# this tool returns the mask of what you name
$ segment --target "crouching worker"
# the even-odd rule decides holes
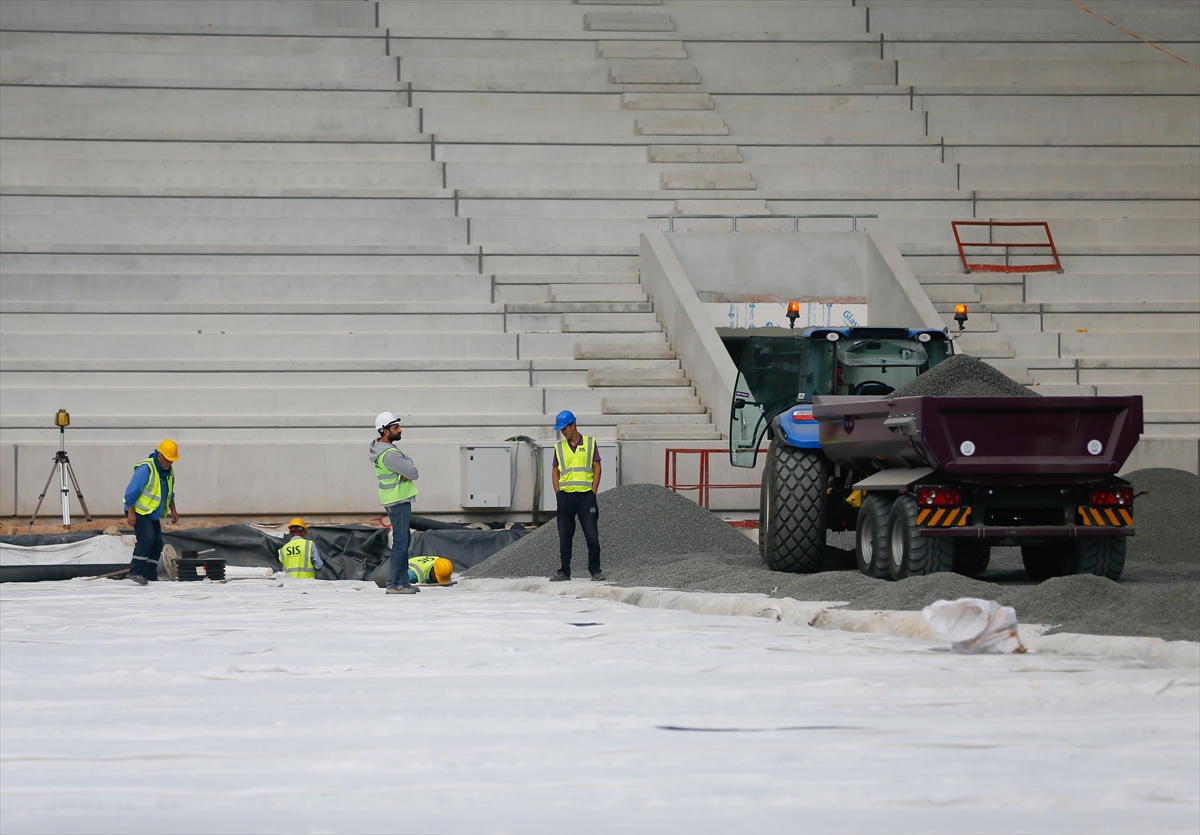
[[[314,579],[316,570],[322,569],[324,565],[315,543],[307,539],[307,529],[303,520],[295,517],[289,524],[289,539],[277,554],[283,568],[293,579]]]
[[[166,439],[144,460],[135,465],[132,477],[125,492],[124,503],[127,524],[134,529],[136,541],[127,578],[140,585],[157,580],[159,560],[164,546],[161,528],[161,519],[168,510],[173,523],[177,523],[179,519],[175,504],[173,464],[179,459],[178,447],[173,440]]]
[[[446,584],[450,582],[453,570],[452,562],[444,558],[432,556],[418,556],[409,558],[408,565],[409,582],[415,584]]]

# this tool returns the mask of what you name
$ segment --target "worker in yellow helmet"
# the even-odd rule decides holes
[[[448,559],[432,556],[418,556],[409,558],[408,569],[410,583],[427,584],[446,584],[450,582],[453,570],[453,565]]]
[[[163,548],[161,517],[169,509],[172,523],[177,523],[179,519],[175,504],[173,464],[179,459],[178,447],[173,440],[164,439],[148,457],[135,465],[132,477],[125,491],[124,506],[127,524],[134,529],[136,541],[128,574],[129,579],[140,585],[157,580],[158,566]]]
[[[316,571],[325,567],[315,543],[307,539],[307,529],[303,519],[296,517],[289,522],[289,539],[278,552],[278,557],[285,572],[294,579],[314,579]]]

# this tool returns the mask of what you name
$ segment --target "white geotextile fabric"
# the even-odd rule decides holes
[[[273,579],[224,584],[76,581],[0,585],[0,742],[5,832],[906,832],[1128,832],[1196,830],[1200,776],[1200,674],[1109,659],[1042,655],[958,656],[932,643],[886,635],[825,631],[771,617],[742,617],[629,606],[609,600],[448,587],[393,597],[367,582],[290,582]]]
[[[25,566],[79,565],[108,565],[131,562],[135,540],[134,536],[117,536],[101,535],[75,542],[41,546],[22,546],[0,543],[0,566],[8,567]]]
[[[1006,654],[1026,652],[1017,632],[1018,625],[1015,610],[1011,607],[1005,607],[994,601],[974,598],[961,598],[953,601],[939,600],[925,607],[922,612],[924,618],[934,633],[950,643],[952,652],[963,654]]]

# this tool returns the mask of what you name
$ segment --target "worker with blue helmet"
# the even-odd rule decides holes
[[[588,547],[588,567],[592,580],[599,581],[606,579],[601,570],[598,528],[598,506],[596,496],[601,477],[601,461],[595,438],[583,435],[578,430],[574,413],[564,409],[556,415],[555,430],[562,434],[562,439],[556,444],[552,478],[557,504],[557,520],[560,544],[560,568],[550,580],[555,581],[568,581],[571,576],[572,549],[577,519]]]

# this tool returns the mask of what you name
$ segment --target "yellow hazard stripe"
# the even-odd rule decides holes
[[[1084,526],[1125,526],[1133,524],[1131,512],[1123,508],[1112,509],[1108,508],[1099,509],[1086,506],[1081,506],[1077,509]]]
[[[929,523],[931,527],[932,526],[936,526],[939,520],[945,512],[945,508],[942,509],[938,509],[934,514]]]
[[[931,512],[928,508],[923,510],[919,511],[917,519],[918,524],[924,524]]]
[[[958,523],[960,527],[965,525],[969,516],[971,512],[971,507],[965,507]]]
[[[959,513],[959,509],[953,509],[946,517],[942,523],[944,527],[948,527],[952,526],[955,519]]]

